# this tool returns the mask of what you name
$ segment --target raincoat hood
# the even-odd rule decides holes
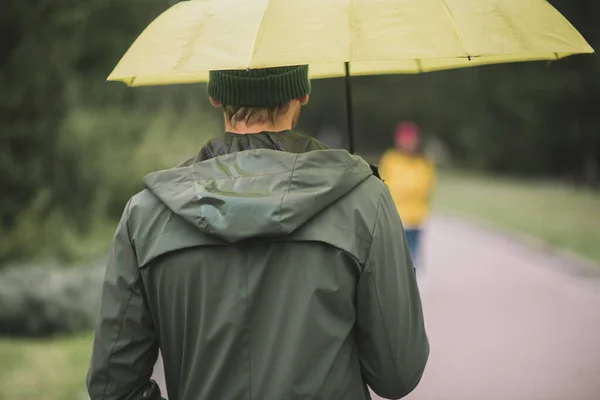
[[[325,149],[298,153],[263,148],[251,150],[238,151],[148,175],[144,180],[146,187],[173,212],[202,231],[231,243],[257,237],[285,236],[293,232],[318,213],[350,192],[373,173],[369,165],[361,158],[350,154],[344,150]]]

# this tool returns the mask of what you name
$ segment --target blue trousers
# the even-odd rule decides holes
[[[405,235],[409,251],[411,255],[414,265],[416,266],[418,262],[418,255],[420,247],[420,241],[422,230],[419,228],[411,228],[405,230]]]

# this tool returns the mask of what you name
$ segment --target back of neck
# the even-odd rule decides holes
[[[225,123],[225,131],[236,134],[254,134],[262,132],[279,132],[289,130],[293,129],[292,128],[291,124],[286,121],[282,123],[270,123],[254,124],[248,125],[242,122],[238,123],[234,126],[226,120]]]

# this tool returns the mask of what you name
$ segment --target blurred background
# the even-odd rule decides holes
[[[132,89],[116,83],[104,84],[106,77],[142,29],[171,4],[164,0],[127,1],[3,0],[0,10],[0,264],[0,399],[85,399],[84,379],[91,350],[91,335],[106,254],[126,200],[142,188],[142,176],[152,171],[171,167],[195,153],[211,137],[222,133],[220,112],[209,106],[203,85],[191,85]],[[600,268],[600,61],[596,56],[578,56],[555,62],[502,65],[416,75],[353,78],[357,152],[377,164],[382,152],[393,146],[394,128],[399,121],[412,120],[423,130],[426,151],[438,165],[438,178],[433,201],[434,219],[424,261],[432,273],[431,287],[424,289],[424,296],[434,296],[434,288],[453,288],[442,275],[434,279],[438,261],[446,270],[463,263],[464,278],[476,276],[469,270],[499,255],[497,247],[542,268],[563,253],[570,257],[560,265],[585,264],[588,269]],[[310,105],[305,108],[299,129],[337,147],[346,147],[346,121],[343,80],[314,81]],[[493,241],[498,229],[526,247],[493,246],[477,261],[475,251],[441,257],[435,246],[450,236],[448,216],[464,221],[485,221],[487,229],[466,232],[460,246],[480,246],[476,239],[486,234]],[[570,20],[594,48],[600,47],[600,3],[586,0],[552,0],[552,4]],[[425,301],[433,319],[437,314],[435,301]],[[596,297],[581,307],[599,304]],[[581,367],[591,373],[599,365]],[[577,279],[593,280],[591,273]],[[442,326],[432,336],[443,336]],[[530,241],[543,244],[532,249]],[[533,274],[532,282],[544,281]],[[435,386],[435,375],[427,380]],[[436,399],[434,394],[418,397]]]

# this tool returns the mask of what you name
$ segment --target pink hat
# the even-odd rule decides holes
[[[395,132],[395,136],[397,140],[414,140],[420,136],[420,131],[419,126],[412,122],[405,122],[399,123],[396,127]]]

